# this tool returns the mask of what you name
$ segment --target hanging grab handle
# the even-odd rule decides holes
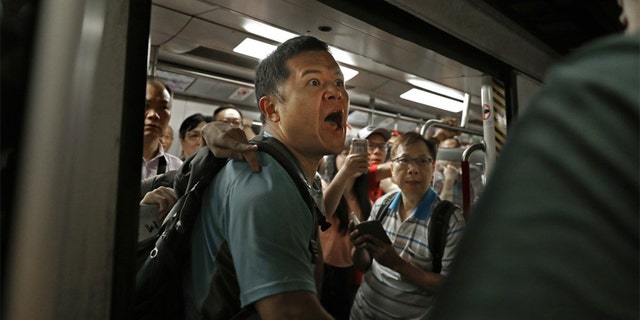
[[[470,169],[469,160],[473,152],[479,150],[485,151],[485,145],[483,142],[479,142],[470,146],[463,151],[462,156],[462,161],[461,165],[462,171],[462,180],[463,202],[463,213],[466,219],[467,218],[470,210],[471,202],[471,197],[470,174]]]

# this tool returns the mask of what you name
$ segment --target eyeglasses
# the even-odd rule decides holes
[[[239,119],[226,118],[218,120],[229,124],[233,127],[241,127],[243,126],[243,122]]]
[[[372,152],[376,150],[374,149],[378,149],[377,148],[384,152],[386,149],[387,143],[385,142],[377,144],[369,142],[368,146],[368,150]]]
[[[415,163],[418,167],[419,166],[423,167],[433,163],[433,159],[428,157],[411,158],[403,156],[392,159],[392,161],[397,163],[401,166],[407,166],[411,163]]]
[[[199,130],[191,130],[193,131],[188,131],[186,134],[186,139],[200,139],[202,136],[202,132]]]

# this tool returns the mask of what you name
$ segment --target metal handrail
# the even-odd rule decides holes
[[[431,119],[426,121],[424,125],[421,127],[420,132],[421,135],[425,136],[428,131],[431,127],[437,127],[447,129],[449,130],[462,132],[472,134],[479,136],[484,136],[482,131],[465,128],[456,126],[452,126],[442,122],[437,119]]]
[[[462,167],[462,180],[463,202],[463,213],[466,218],[469,213],[471,205],[471,201],[470,197],[471,193],[470,178],[470,167],[469,160],[472,153],[478,150],[485,151],[486,147],[483,141],[470,146],[463,151],[462,156],[461,169]]]

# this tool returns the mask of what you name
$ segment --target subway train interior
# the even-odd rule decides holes
[[[544,81],[549,68],[586,42],[623,30],[618,18],[620,10],[615,0],[580,1],[486,0],[402,0],[372,1],[342,0],[69,0],[65,1],[23,0],[2,2],[2,302],[2,319],[126,319],[132,298],[137,222],[139,183],[145,79],[149,74],[160,78],[173,89],[174,95],[170,124],[174,130],[174,142],[168,152],[180,155],[178,132],[181,122],[194,112],[210,116],[218,105],[233,104],[243,111],[246,127],[258,134],[261,124],[253,83],[256,66],[275,46],[296,35],[312,35],[328,43],[346,78],[350,107],[347,122],[355,131],[370,124],[399,132],[416,131],[426,135],[431,128],[458,129],[463,146],[456,155],[460,157],[468,146],[477,146],[469,160],[476,163],[488,179],[510,129]],[[453,127],[441,123],[442,119],[456,119]]]

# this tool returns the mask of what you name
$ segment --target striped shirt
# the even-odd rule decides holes
[[[365,273],[362,284],[357,293],[351,312],[351,319],[425,319],[429,311],[433,298],[432,294],[408,282],[404,281],[398,273],[380,264],[374,259],[371,266]],[[401,222],[398,212],[401,199],[401,192],[387,194],[378,199],[372,209],[370,219],[377,219],[382,202],[388,197],[394,197],[389,207],[389,211],[384,217],[382,223],[396,251],[401,257],[412,262],[424,270],[432,271],[432,258],[429,248],[427,226],[434,207],[440,200],[435,191],[431,187],[414,212],[405,221]],[[451,217],[447,231],[447,240],[442,261],[442,275],[446,275],[457,248],[458,241],[462,235],[465,225],[461,210],[457,210]]]

